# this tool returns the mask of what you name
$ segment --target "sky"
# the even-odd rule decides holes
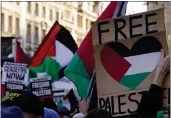
[[[147,5],[144,4],[146,3],[141,1],[139,2],[128,2],[126,14],[128,15],[138,13],[147,11]],[[105,6],[107,6],[109,3],[110,2],[105,2]]]
[[[147,11],[147,4],[146,6],[145,2],[128,2],[127,11],[126,13],[127,15],[132,14],[143,12]]]

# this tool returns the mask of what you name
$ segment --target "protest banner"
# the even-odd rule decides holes
[[[2,84],[5,84],[6,92],[7,93],[11,90],[24,90],[24,85],[25,87],[28,83],[28,78],[29,70],[27,69],[27,65],[25,64],[20,63],[4,62],[3,68],[2,71],[3,71],[2,76]]]
[[[15,82],[13,83],[24,84],[24,85],[28,84],[28,80],[29,70],[28,71],[27,66],[26,64],[16,63],[9,62],[5,62],[2,70],[3,71],[2,76],[2,83],[5,84],[5,82],[13,82],[11,83]]]
[[[32,93],[36,95],[37,96],[41,97],[42,96],[51,96],[52,95],[52,91],[51,78],[49,77],[46,78],[46,77],[42,78],[34,78],[30,79],[30,86]]]
[[[121,17],[114,19],[110,19],[102,21],[94,22],[92,25],[93,41],[95,61],[95,65],[97,85],[98,105],[99,108],[104,109],[110,112],[114,117],[118,116],[122,116],[130,114],[135,113],[141,98],[144,93],[149,90],[149,88],[153,81],[157,65],[160,59],[161,55],[161,50],[162,48],[167,56],[168,52],[168,47],[166,39],[166,35],[164,19],[164,9],[159,9],[153,11],[145,12],[137,14]],[[164,80],[163,88],[164,90],[163,103],[164,101],[163,107],[168,107],[170,103],[170,81],[169,76]]]

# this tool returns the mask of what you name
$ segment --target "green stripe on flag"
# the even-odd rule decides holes
[[[78,55],[79,54],[75,54],[69,65],[67,67],[64,72],[66,77],[72,81],[75,85],[76,86],[79,93],[81,97],[85,98],[87,97],[87,93],[89,85],[90,79],[89,81],[89,76],[81,60]]]
[[[29,73],[30,77],[30,78],[34,78],[38,76],[37,75],[36,73],[43,72],[45,72],[52,77],[53,80],[55,80],[59,79],[59,77],[58,73],[61,69],[62,68],[60,64],[55,60],[51,57],[46,57],[42,64],[40,66],[34,67],[29,67],[30,75]]]
[[[134,90],[147,76],[151,73],[149,72],[143,72],[145,73],[140,73],[132,75],[127,75],[123,77],[119,83],[127,87],[132,90]]]
[[[164,111],[159,111],[157,114],[157,118],[164,118]]]

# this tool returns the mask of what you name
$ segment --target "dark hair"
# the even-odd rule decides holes
[[[57,113],[60,115],[69,116],[70,118],[70,112],[67,107],[66,107],[62,105],[57,105]]]
[[[10,91],[10,93],[4,96],[4,97],[1,102],[1,105],[6,107],[15,106],[19,107],[23,112],[28,112],[33,114],[37,116],[44,116],[44,108],[42,103],[38,97],[31,92],[29,91],[13,90],[14,91]],[[12,96],[13,99],[10,99],[11,96]],[[15,95],[16,96],[13,96],[11,95]],[[9,99],[6,99],[7,98]]]
[[[44,107],[51,109],[57,112],[57,106],[53,100],[49,98],[45,98],[47,99],[44,99],[43,104]]]
[[[99,109],[95,109],[91,111],[84,117],[87,118],[114,118],[112,116],[108,111]]]

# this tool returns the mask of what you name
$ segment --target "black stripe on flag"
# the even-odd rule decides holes
[[[106,44],[121,56],[123,57],[127,57],[131,56],[144,54],[156,52],[160,52],[160,51],[162,48],[162,46],[159,40],[156,38],[152,36],[147,36],[143,37],[136,41],[134,45],[133,45],[131,49],[129,49],[123,44],[119,42],[113,42]]]
[[[57,40],[64,45],[70,50],[71,50],[72,53],[73,51],[73,55],[77,50],[78,48],[76,43],[69,31],[65,28],[66,27],[61,26],[61,29],[56,38],[56,40]]]

